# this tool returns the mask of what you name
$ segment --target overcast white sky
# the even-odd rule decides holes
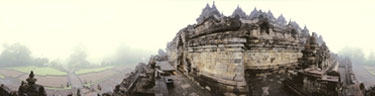
[[[160,48],[165,48],[167,43],[172,40],[178,31],[189,24],[196,23],[195,19],[199,16],[206,3],[212,4],[212,0],[150,0],[148,1],[142,0],[40,0],[0,0],[0,44],[6,43],[10,44],[18,42],[30,48],[34,56],[41,57],[47,57],[51,59],[65,59],[72,53],[75,46],[83,46],[87,51],[90,60],[100,60],[105,57],[113,54],[114,50],[121,45],[128,45],[134,48],[139,48],[149,50],[155,52]],[[248,14],[254,9],[271,10],[276,17],[282,13],[289,21],[290,18],[298,23],[302,28],[305,24],[312,31],[322,35],[332,52],[336,52],[345,46],[353,46],[363,48],[366,52],[375,49],[374,27],[375,23],[375,2],[370,0],[334,0],[332,1],[324,0],[222,0],[216,0],[215,3],[218,9],[226,15],[231,15],[238,4]],[[0,50],[4,48],[1,45]]]

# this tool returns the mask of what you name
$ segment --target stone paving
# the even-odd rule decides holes
[[[174,85],[176,85],[172,88],[168,88],[168,96],[211,96],[211,92],[198,85],[179,72],[177,72],[177,74],[169,76],[170,79],[171,77],[174,81]]]

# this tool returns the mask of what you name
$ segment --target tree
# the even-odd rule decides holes
[[[4,66],[25,65],[29,65],[33,64],[33,60],[31,56],[31,52],[26,46],[22,45],[19,43],[15,43],[11,45],[3,44],[5,45],[3,45],[5,49],[2,52],[0,56],[0,66]]]
[[[84,67],[88,67],[90,63],[88,62],[87,58],[88,56],[86,52],[83,47],[84,46],[77,46],[73,49],[73,53],[72,53],[69,58],[68,65],[69,68]]]
[[[35,58],[34,63],[36,65],[41,66],[45,66],[49,63],[49,59],[48,58],[44,58],[38,57],[40,58]]]
[[[367,63],[366,64],[374,66],[375,64],[375,54],[372,52],[371,51],[367,59]]]
[[[138,63],[139,62],[146,62],[149,60],[145,60],[153,53],[151,52],[143,49],[131,48],[130,46],[122,45],[123,46],[119,46],[115,52],[115,53],[112,59],[114,60],[108,60],[113,62],[112,63],[112,64],[117,65],[132,64],[134,65]]]
[[[364,53],[361,48],[353,47],[345,47],[339,51],[338,54],[342,56],[350,58],[353,64],[364,64],[366,60]]]

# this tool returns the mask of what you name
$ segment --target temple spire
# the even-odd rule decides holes
[[[217,9],[216,8],[215,1],[213,1],[212,9],[213,8]]]
[[[253,14],[253,12],[257,12],[258,11],[256,7],[255,6],[252,12]]]
[[[215,3],[213,2],[212,6],[211,8],[207,2],[206,6],[202,11],[201,15],[196,19],[197,23],[200,23],[207,18],[211,17],[209,16],[221,17],[222,15],[218,10],[216,7]]]
[[[33,78],[35,76],[32,70],[29,75],[30,78]]]
[[[267,16],[269,19],[275,19],[275,17],[274,17],[272,12],[269,10],[268,9]]]
[[[249,17],[252,18],[256,17],[258,13],[258,11],[256,7],[255,6],[253,10],[249,15]]]
[[[287,22],[282,14],[277,18],[277,22],[283,25],[286,25],[287,23]]]
[[[34,71],[31,71],[28,78],[25,80],[29,83],[27,84],[36,84],[34,83],[38,80],[33,77],[35,76],[33,72]]]
[[[246,13],[241,9],[239,5],[237,5],[237,7],[232,14],[232,16],[236,17],[235,16],[237,15],[242,18],[246,17]]]
[[[292,20],[290,18],[288,23],[291,24],[292,22]]]
[[[306,25],[305,25],[303,29],[303,30],[308,32],[309,31]]]
[[[306,25],[305,25],[303,29],[302,28],[302,32],[303,32],[305,36],[309,36],[309,31]]]
[[[205,9],[207,8],[211,8],[209,5],[209,3],[207,3]]]

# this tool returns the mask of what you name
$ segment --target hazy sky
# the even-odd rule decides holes
[[[151,0],[147,1],[141,0],[133,0],[129,1],[125,0],[0,0],[0,44],[11,44],[18,42],[28,47],[32,52],[33,56],[42,57],[47,57],[53,59],[66,59],[73,51],[77,46],[84,48],[87,52],[90,60],[94,60],[99,61],[103,58],[111,55],[120,45],[127,45],[136,48],[144,49],[152,51],[156,53],[157,49],[166,47],[167,42],[171,41],[178,31],[189,24],[196,23],[195,19],[199,16],[206,3],[212,5],[212,1],[208,0]],[[282,13],[289,21],[290,17],[302,27],[306,25],[312,33],[312,31],[322,35],[328,46],[333,52],[337,52],[345,46],[354,46],[363,48],[366,52],[375,49],[374,27],[375,23],[375,2],[368,0],[339,0],[335,1],[321,0],[216,0],[215,3],[218,9],[226,15],[231,15],[238,4],[248,15],[255,7],[266,11],[271,10],[276,17]],[[0,50],[4,48],[1,45]]]

